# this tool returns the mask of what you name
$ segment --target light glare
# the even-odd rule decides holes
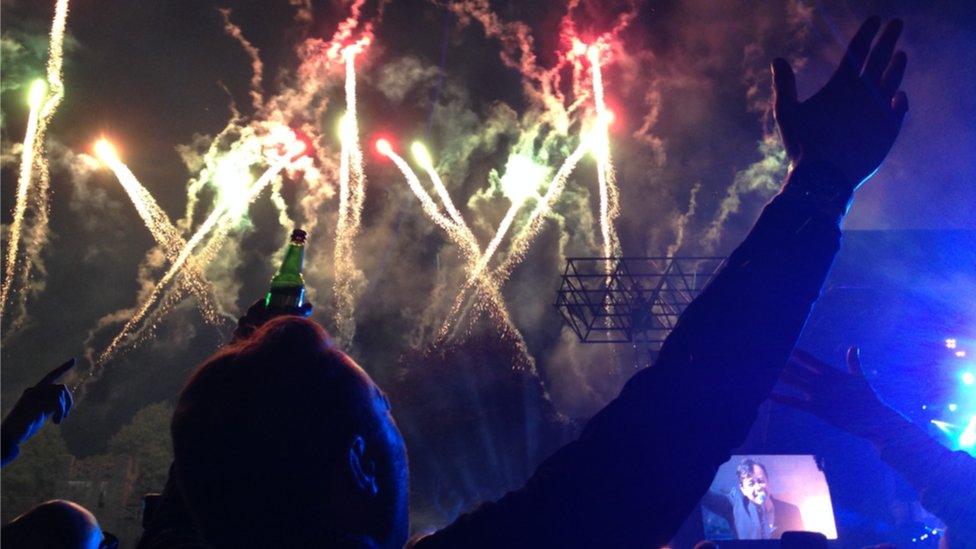
[[[46,81],[43,79],[35,79],[32,83],[29,89],[28,100],[28,105],[32,110],[39,108],[46,95],[48,90]]]
[[[117,151],[111,142],[104,138],[101,138],[95,143],[94,150],[98,158],[105,163],[110,163],[118,159]]]

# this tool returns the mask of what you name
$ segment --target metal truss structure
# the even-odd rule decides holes
[[[628,343],[649,345],[651,352],[656,351],[675,325],[679,316],[687,306],[704,288],[726,261],[723,257],[594,257],[594,258],[568,258],[554,306],[583,343]]]

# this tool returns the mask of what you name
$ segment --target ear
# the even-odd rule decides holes
[[[378,485],[376,477],[376,469],[375,462],[368,454],[365,440],[362,436],[356,435],[353,440],[348,452],[349,469],[356,488],[362,493],[369,497],[374,496],[378,493]]]

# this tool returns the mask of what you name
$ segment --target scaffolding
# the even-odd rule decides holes
[[[593,257],[589,258],[568,258],[554,305],[566,323],[576,334],[582,343],[630,343],[636,345],[647,345],[650,352],[656,352],[675,325],[679,316],[715,275],[726,260],[721,257]]]

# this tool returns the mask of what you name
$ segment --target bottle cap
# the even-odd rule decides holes
[[[305,230],[299,229],[294,229],[292,233],[290,238],[291,242],[295,243],[304,244],[306,240],[307,234]]]

